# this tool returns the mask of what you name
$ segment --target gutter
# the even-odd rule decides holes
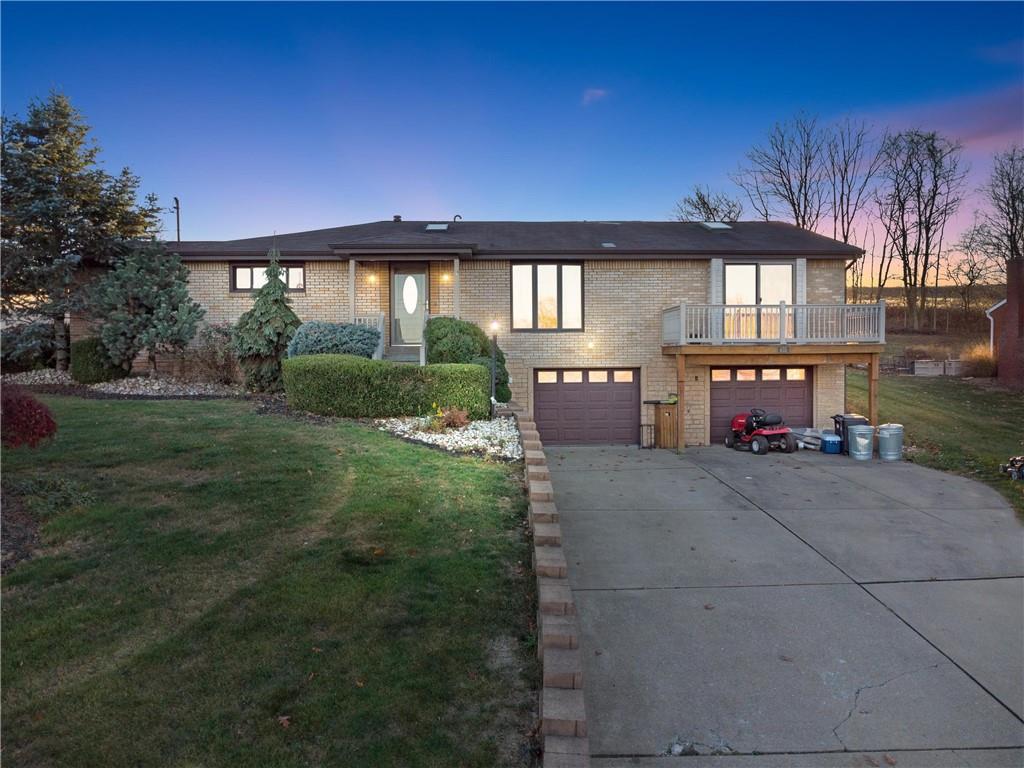
[[[995,350],[994,345],[994,332],[995,320],[991,314],[1002,306],[1006,304],[1007,300],[1003,299],[985,311],[985,315],[988,317],[990,324],[990,343],[989,348],[990,354],[994,354]]]

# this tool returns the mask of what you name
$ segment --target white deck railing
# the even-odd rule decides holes
[[[373,359],[382,359],[383,357],[385,338],[385,314],[382,312],[376,314],[355,316],[354,320],[355,324],[376,328],[379,332],[377,346],[373,355]]]
[[[744,344],[885,343],[885,305],[883,301],[872,305],[854,304],[758,305],[719,305],[679,303],[662,310],[662,343],[666,345],[699,344]]]

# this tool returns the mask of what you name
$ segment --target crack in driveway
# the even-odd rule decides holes
[[[850,751],[843,739],[838,733],[838,730],[850,720],[857,709],[859,698],[862,692],[867,690],[881,688],[901,678],[914,674],[932,669],[938,668],[942,662],[903,672],[891,677],[880,683],[861,686],[856,689],[853,702],[846,716],[832,729],[832,733],[843,748],[844,751]]]

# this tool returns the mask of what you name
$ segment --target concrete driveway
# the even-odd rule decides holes
[[[717,447],[687,450],[686,454],[613,447],[546,448],[579,617],[592,762],[596,766],[663,765],[674,744],[684,766],[1022,766],[1024,757],[1024,527],[1001,496],[979,483],[905,463],[859,462],[812,452],[758,457]]]

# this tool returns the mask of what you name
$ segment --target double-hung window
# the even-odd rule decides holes
[[[266,264],[259,265],[231,265],[231,290],[237,292],[257,291],[266,284]],[[282,265],[280,277],[289,291],[304,291],[305,287],[304,278],[304,265]]]
[[[583,329],[583,269],[581,264],[533,263],[533,264],[512,264],[511,288],[512,296],[512,330],[539,330],[550,331]]]

